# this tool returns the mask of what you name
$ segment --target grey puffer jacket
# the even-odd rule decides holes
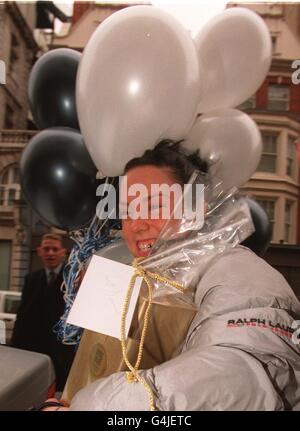
[[[195,302],[200,308],[190,327],[181,353],[177,357],[151,369],[140,372],[152,387],[158,409],[163,411],[176,410],[184,411],[199,410],[300,410],[300,341],[297,337],[298,330],[292,329],[293,324],[300,327],[300,303],[283,277],[262,259],[245,247],[239,246],[212,260],[198,283],[195,295]],[[139,383],[128,383],[123,372],[119,372],[95,382],[80,391],[72,401],[71,410],[149,410],[149,401],[145,388]]]

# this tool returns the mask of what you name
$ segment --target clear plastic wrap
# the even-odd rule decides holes
[[[197,216],[186,218],[184,214],[181,220],[176,223],[171,219],[167,221],[152,249],[149,257],[143,259],[141,263],[144,269],[157,273],[171,280],[175,280],[186,288],[185,294],[181,294],[173,288],[160,282],[154,281],[153,302],[157,301],[159,297],[164,297],[166,301],[170,294],[177,294],[183,302],[189,302],[193,300],[195,285],[205,270],[208,263],[217,255],[225,252],[242,242],[255,231],[248,206],[244,201],[239,201],[235,196],[236,188],[226,193],[221,192],[220,184],[213,184],[208,175],[195,171],[190,181],[191,186],[198,184],[204,184],[205,213],[203,226]],[[196,197],[193,192],[193,202]]]

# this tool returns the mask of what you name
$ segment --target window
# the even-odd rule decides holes
[[[291,201],[286,201],[285,210],[285,217],[284,236],[284,240],[285,242],[289,242],[290,241],[291,229],[292,211],[292,208],[293,204]]]
[[[251,109],[255,109],[256,107],[256,94],[254,94],[248,99],[240,105],[239,105],[238,109],[243,110]]]
[[[287,111],[289,108],[290,89],[288,85],[284,85],[272,84],[274,85],[269,85],[268,90],[268,110],[283,111]]]
[[[264,172],[269,172],[274,173],[276,172],[277,158],[277,146],[278,134],[274,133],[266,133],[262,132],[263,146],[263,150],[260,162],[257,171]]]
[[[0,290],[9,290],[10,267],[11,253],[11,242],[9,241],[5,241],[1,240],[0,243]]]
[[[296,172],[295,173],[296,168],[296,163],[297,153],[295,143],[296,138],[290,135],[288,136],[287,151],[287,157],[286,174],[294,179]]]
[[[9,64],[9,68],[10,72],[15,72],[16,69],[18,64],[20,47],[18,40],[14,34],[12,34],[11,41],[10,60]]]
[[[272,50],[272,54],[275,54],[277,49],[277,37],[273,35],[271,36]]]
[[[4,313],[14,314],[18,314],[17,313],[20,303],[21,299],[21,295],[11,294],[6,294],[5,298],[4,307]]]
[[[276,199],[271,199],[260,197],[255,197],[256,201],[261,205],[267,214],[268,216],[271,227],[272,236],[272,240],[273,240],[275,220],[275,211]]]
[[[0,178],[0,205],[8,206],[12,206],[16,200],[20,199],[20,187],[19,172],[18,165],[14,164],[5,169]]]
[[[273,34],[271,35],[272,51],[272,55],[274,56],[278,56],[280,54],[279,49],[279,43],[278,43],[280,38],[280,34],[278,32],[277,34]]]

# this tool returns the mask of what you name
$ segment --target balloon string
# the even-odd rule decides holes
[[[68,316],[77,294],[82,275],[81,271],[92,254],[106,246],[117,240],[117,239],[110,234],[113,229],[120,229],[120,224],[118,220],[108,223],[109,217],[102,221],[95,215],[88,228],[71,232],[69,237],[75,242],[63,271],[63,282],[61,288],[64,296],[65,306],[64,313],[61,317],[58,323],[54,326],[53,330],[59,340],[64,344],[78,346],[82,335],[83,329],[67,323]]]

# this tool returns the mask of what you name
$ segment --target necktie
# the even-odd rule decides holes
[[[50,271],[49,273],[48,280],[48,285],[52,285],[54,283],[56,276],[55,272],[54,271]]]

